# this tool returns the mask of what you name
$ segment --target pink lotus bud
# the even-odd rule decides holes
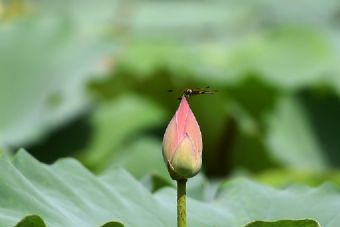
[[[169,124],[165,132],[163,140],[163,156],[169,172],[171,176],[174,180],[185,179],[195,176],[200,170],[202,163],[202,138],[199,126],[192,111],[191,110],[185,96],[183,96],[178,109]]]

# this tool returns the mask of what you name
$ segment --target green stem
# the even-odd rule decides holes
[[[187,227],[186,218],[186,181],[188,180],[177,180],[177,219],[178,227]]]

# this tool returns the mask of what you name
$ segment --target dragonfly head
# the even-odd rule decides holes
[[[184,90],[184,95],[188,98],[192,95],[193,91],[193,90],[189,88]]]

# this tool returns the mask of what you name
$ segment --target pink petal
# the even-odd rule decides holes
[[[165,132],[163,140],[163,151],[164,159],[167,159],[166,162],[172,160],[174,154],[176,150],[177,144],[177,134],[175,116],[174,116],[168,125]]]
[[[185,130],[187,135],[188,135],[193,143],[195,149],[196,155],[201,155],[202,151],[202,138],[200,128],[196,119],[193,113],[190,111],[187,118],[187,122]]]
[[[178,145],[185,135],[185,129],[188,115],[191,111],[191,115],[192,114],[191,110],[185,96],[182,96],[182,98],[179,107],[176,112],[175,116],[176,120],[177,132],[177,143]]]

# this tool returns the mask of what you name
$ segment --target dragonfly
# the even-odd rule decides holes
[[[210,86],[207,86],[203,88],[187,88],[182,91],[183,95],[188,99],[193,96],[207,94],[213,94],[217,92],[219,90],[214,90],[210,89]],[[175,91],[171,89],[167,91],[169,92],[173,92]],[[179,100],[182,98],[180,97],[177,99]]]

